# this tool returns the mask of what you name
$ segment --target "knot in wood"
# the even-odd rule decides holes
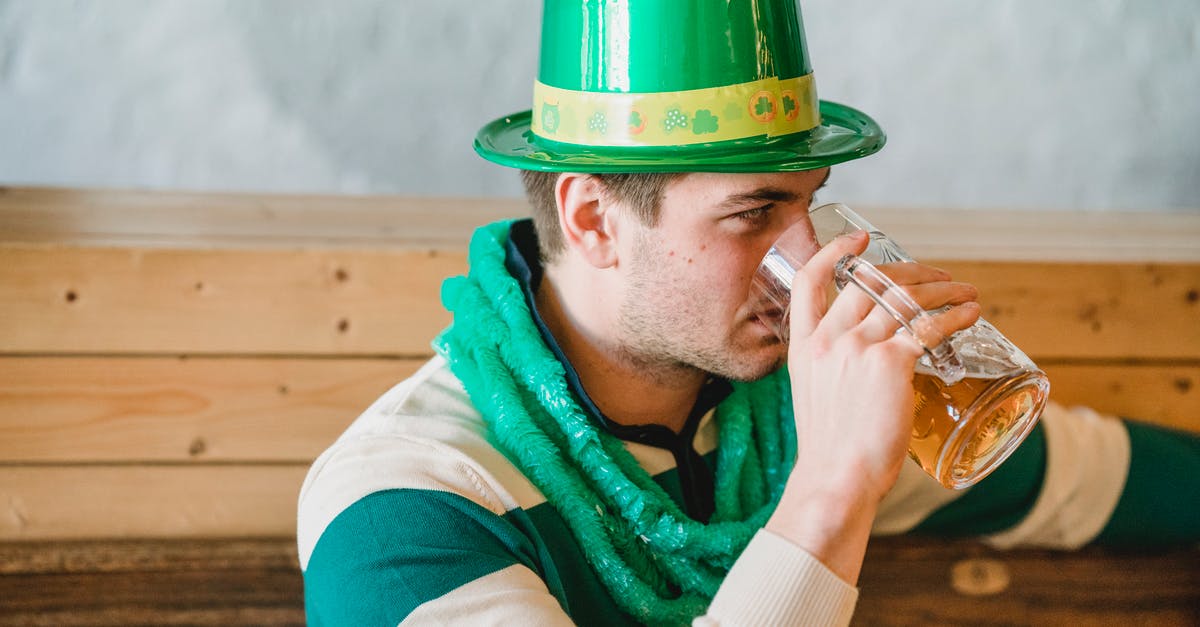
[[[969,596],[985,596],[994,595],[1006,590],[1011,581],[1009,571],[1006,565],[998,560],[979,558],[961,560],[951,567],[951,585],[956,592]]]

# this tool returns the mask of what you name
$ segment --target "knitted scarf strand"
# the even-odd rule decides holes
[[[684,624],[705,611],[730,566],[774,510],[796,453],[787,373],[779,372],[751,384],[735,384],[733,393],[717,408],[718,442],[714,513],[708,525],[691,519],[633,458],[619,439],[596,426],[569,389],[563,367],[541,338],[519,283],[505,270],[505,248],[511,223],[506,221],[478,228],[470,244],[468,276],[448,279],[442,287],[443,304],[454,314],[454,323],[435,340],[435,349],[443,355],[481,413],[498,448],[535,484],[566,522],[590,565],[620,608],[643,622],[653,624]]]

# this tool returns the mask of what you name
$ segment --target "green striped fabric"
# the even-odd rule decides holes
[[[1129,467],[1125,485],[1115,509],[1094,542],[1103,545],[1144,548],[1194,542],[1200,538],[1200,435],[1123,419],[1130,441]],[[1018,524],[1033,507],[1039,495],[1047,465],[1046,440],[1040,424],[1003,465],[961,497],[935,511],[915,528],[913,532],[946,536],[979,536],[1003,531]]]
[[[500,516],[459,495],[434,490],[396,489],[373,493],[361,499],[339,514],[323,533],[304,571],[307,619],[310,625],[396,625],[423,603],[434,600],[463,585],[518,563],[536,572],[572,619],[579,625],[637,624],[620,611],[588,564],[559,514],[546,502],[526,510],[518,508]],[[683,502],[677,471],[671,470],[654,477],[677,502]]]
[[[531,539],[535,537],[519,509],[502,518],[461,496],[431,490],[399,489],[373,493],[344,510],[323,533],[305,571],[306,609],[310,625],[396,625],[418,606],[480,577],[518,563],[531,568],[550,583],[543,565],[546,561]]]
[[[1096,540],[1104,545],[1144,547],[1195,542],[1200,539],[1200,436],[1133,421],[1126,420],[1131,446],[1131,459],[1125,487],[1111,518]]]

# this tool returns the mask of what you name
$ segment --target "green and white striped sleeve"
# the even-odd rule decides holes
[[[1071,549],[1093,542],[1146,546],[1200,540],[1200,436],[1103,415],[1085,407],[1065,408],[1051,402],[1040,423],[1023,444],[999,469],[974,487],[960,492],[945,490],[911,464],[884,503],[874,529],[879,534],[911,532],[945,535],[978,536],[997,548],[1024,546]]]

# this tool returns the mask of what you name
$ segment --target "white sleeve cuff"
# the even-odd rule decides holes
[[[858,596],[858,589],[846,583],[805,550],[766,529],[759,531],[733,566],[717,593],[706,615],[697,619],[693,624],[699,626],[848,625],[853,614]]]

